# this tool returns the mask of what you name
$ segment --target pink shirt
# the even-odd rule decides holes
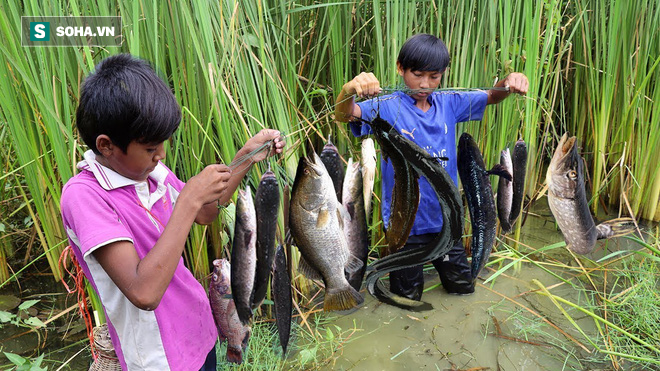
[[[98,294],[104,307],[114,347],[124,370],[199,370],[216,341],[218,336],[207,295],[205,290],[184,265],[182,257],[158,307],[152,311],[138,309],[125,297],[96,260],[92,252],[112,242],[123,240],[132,241],[139,257],[143,258],[156,243],[171,215],[178,195],[184,185],[167,167],[160,163],[149,176],[147,181],[139,182],[126,178],[96,162],[94,152],[88,151],[78,166],[81,172],[69,180],[62,190],[61,209],[64,226],[76,256],[86,276]]]

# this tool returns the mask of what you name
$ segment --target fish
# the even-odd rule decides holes
[[[336,196],[330,176],[319,156],[312,152],[312,158],[302,157],[300,158],[293,186],[290,204],[289,228],[294,241],[301,254],[298,269],[302,274],[311,279],[321,279],[325,286],[324,310],[328,311],[352,309],[362,303],[364,298],[345,279],[344,268],[350,273],[361,268],[361,262],[350,255],[342,227],[341,207]]]
[[[509,218],[511,214],[511,209],[513,193],[513,185],[512,181],[508,180],[504,177],[500,177],[498,182],[497,199],[497,214],[503,234],[511,232],[512,226],[509,221]],[[500,165],[511,174],[513,174],[513,166],[509,149],[507,148],[500,152]]]
[[[404,268],[416,266],[444,255],[461,239],[463,230],[463,205],[457,188],[452,179],[437,159],[433,157],[426,151],[410,140],[404,137],[392,127],[390,123],[378,116],[371,121],[361,120],[371,126],[374,136],[385,154],[392,157],[397,156],[405,159],[418,177],[423,175],[437,194],[444,222],[441,230],[434,239],[424,246],[409,250],[397,252],[380,259],[370,265],[371,270],[365,279],[368,292],[380,301],[405,309],[420,311],[432,309],[432,305],[425,302],[412,300],[395,294],[388,290],[379,279],[386,274]]]
[[[337,200],[342,201],[342,194],[344,174],[344,167],[336,146],[335,147],[328,137],[328,142],[326,143],[319,156],[325,166],[333,184],[337,199]]]
[[[353,162],[353,158],[349,158],[344,180],[343,182],[342,203],[347,212],[343,217],[343,224],[349,252],[362,262],[362,267],[358,270],[352,273],[347,273],[347,280],[356,291],[360,290],[366,267],[369,248],[369,243],[367,223],[363,199],[363,183],[361,167],[359,162]]]
[[[546,174],[546,180],[548,187],[548,200],[551,211],[555,218],[565,240],[568,249],[579,254],[587,254],[593,250],[597,240],[616,237],[630,233],[634,230],[634,220],[630,218],[618,218],[596,225],[590,212],[586,195],[584,176],[584,163],[578,152],[577,140],[575,136],[569,137],[566,132],[561,138],[555,150]]]
[[[513,181],[512,185],[513,191],[512,196],[511,209],[509,219],[509,224],[512,228],[520,214],[525,193],[524,190],[526,174],[527,158],[527,148],[526,143],[522,140],[518,140],[514,147],[512,159],[513,169]]]
[[[467,202],[472,229],[472,240],[471,249],[472,253],[471,272],[473,280],[475,280],[488,259],[494,243],[496,234],[497,218],[494,199],[489,175],[499,175],[511,181],[511,176],[501,164],[496,164],[491,170],[487,171],[479,148],[473,138],[467,133],[463,133],[459,139],[457,155],[457,162],[458,172]]]
[[[363,190],[364,207],[366,216],[367,216],[367,222],[371,216],[372,200],[376,169],[377,165],[376,160],[376,153],[373,139],[369,138],[362,139],[361,148],[361,164],[362,168]]]
[[[253,291],[252,306],[253,310],[257,309],[261,304],[265,298],[267,290],[275,253],[275,244],[280,198],[279,184],[274,173],[269,170],[263,174],[257,189],[255,196],[256,226],[256,264],[255,279]]]
[[[292,298],[290,277],[288,272],[286,255],[283,246],[279,245],[276,250],[273,271],[273,278],[271,282],[272,288],[271,288],[274,305],[275,318],[280,342],[283,350],[283,354],[285,357],[290,336],[290,332],[292,320]]]
[[[239,364],[242,363],[244,353],[247,347],[251,332],[251,327],[243,324],[238,317],[235,304],[232,298],[227,297],[231,295],[230,264],[226,259],[217,259],[213,261],[214,269],[208,291],[210,304],[221,344],[225,341],[228,341],[226,357],[228,361]]]
[[[244,190],[238,190],[238,195],[236,205],[234,236],[231,254],[231,280],[232,296],[235,303],[238,316],[243,324],[248,324],[252,317],[252,293],[255,281],[256,263],[256,253],[257,227],[256,214],[250,188],[248,187]]]

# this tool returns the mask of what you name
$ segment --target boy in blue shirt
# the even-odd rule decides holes
[[[362,73],[344,85],[337,98],[335,116],[338,121],[349,122],[352,133],[356,136],[371,134],[370,127],[359,122],[355,118],[371,121],[378,114],[402,134],[429,152],[432,156],[449,158],[441,162],[454,182],[458,184],[456,157],[456,123],[482,119],[486,105],[499,103],[511,93],[526,94],[528,87],[527,77],[520,73],[512,73],[494,86],[508,87],[508,91],[498,90],[447,93],[433,92],[439,85],[443,74],[450,60],[446,46],[440,38],[427,34],[417,34],[408,39],[401,48],[397,60],[397,69],[410,93],[399,91],[392,94],[376,97],[382,90],[376,77],[371,73]],[[402,250],[412,249],[428,243],[441,229],[443,220],[437,196],[425,178],[419,177],[420,202],[411,233]],[[433,263],[447,292],[457,294],[468,294],[474,292],[474,282],[463,245],[459,243],[444,256],[436,259]],[[422,265],[390,273],[390,288],[393,293],[417,300],[421,299],[423,287],[423,276]],[[382,215],[384,226],[388,226],[394,179],[394,172],[391,164],[381,159],[382,179]],[[374,98],[356,103],[354,96]]]

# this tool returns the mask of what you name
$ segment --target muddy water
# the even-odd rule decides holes
[[[548,298],[531,291],[539,288],[531,282],[534,278],[547,287],[561,282],[558,278],[527,262],[517,271],[511,269],[492,282],[483,285],[484,279],[493,274],[493,269],[485,269],[474,294],[466,296],[449,295],[439,286],[423,294],[423,300],[433,304],[434,310],[415,313],[380,303],[366,293],[365,304],[356,312],[338,317],[334,323],[345,330],[355,327],[360,329],[336,355],[336,361],[326,369],[359,370],[483,370],[546,370],[609,369],[612,365],[605,363],[603,355],[595,355],[599,359],[594,362],[593,348]],[[537,248],[563,241],[561,234],[555,227],[548,210],[541,206],[536,211],[538,216],[528,218],[520,239],[524,243]],[[601,242],[589,258],[596,259],[618,249],[640,249],[623,239]],[[566,284],[551,289],[552,293],[576,303],[581,303],[580,291]],[[584,331],[593,337],[598,333],[593,321],[569,308],[569,312]],[[562,247],[550,251],[547,257],[576,266],[574,258]],[[440,282],[435,270],[431,269],[426,274],[425,287],[432,287]],[[566,333],[562,333],[531,313],[527,309],[540,314]]]

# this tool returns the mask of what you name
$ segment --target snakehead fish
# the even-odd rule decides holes
[[[290,335],[292,316],[292,304],[291,283],[287,267],[287,261],[283,246],[279,245],[276,250],[273,271],[273,278],[271,282],[276,324],[280,341],[283,351],[285,357]]]
[[[511,175],[499,164],[495,165],[492,170],[487,172],[481,153],[474,139],[467,133],[463,133],[459,139],[457,158],[458,173],[465,193],[472,227],[472,242],[471,246],[472,254],[471,272],[473,279],[476,279],[479,273],[487,261],[494,243],[496,232],[496,213],[495,204],[489,177],[493,174],[508,177],[511,181]]]
[[[511,231],[512,227],[509,222],[509,218],[511,213],[511,209],[513,189],[513,185],[512,181],[508,180],[504,177],[500,177],[498,182],[497,199],[497,213],[502,231],[503,235]],[[502,150],[500,156],[500,165],[511,174],[513,174],[513,166],[509,149],[507,148]]]
[[[209,300],[219,336],[220,345],[226,340],[228,341],[226,357],[228,361],[239,364],[242,363],[243,354],[247,346],[251,331],[250,326],[242,324],[237,314],[235,304],[232,298],[228,297],[231,293],[230,270],[230,263],[225,259],[217,259],[213,261],[214,269],[209,288]]]
[[[361,162],[362,168],[363,190],[363,194],[365,209],[365,213],[368,221],[371,215],[371,203],[377,164],[376,161],[376,153],[373,139],[369,138],[362,139],[361,148]]]
[[[274,173],[269,170],[263,174],[257,189],[255,196],[256,226],[257,233],[256,248],[256,265],[255,280],[253,292],[252,307],[253,310],[260,306],[266,295],[267,289],[275,252],[275,244],[278,214],[279,210],[280,194],[278,183]]]
[[[559,142],[547,171],[546,178],[548,186],[548,200],[550,208],[565,239],[568,249],[579,254],[587,254],[594,249],[596,240],[616,237],[629,233],[634,230],[633,220],[629,218],[623,218],[615,219],[596,225],[589,209],[585,190],[583,161],[578,152],[576,137],[569,137],[566,132]]]
[[[363,298],[348,282],[345,277],[344,269],[350,273],[361,268],[361,262],[350,255],[341,224],[342,220],[340,213],[341,206],[338,202],[330,176],[318,155],[312,152],[313,156],[311,160],[304,157],[300,158],[291,196],[289,229],[296,245],[301,253],[298,269],[301,273],[311,279],[322,279],[325,286],[324,311],[345,310],[353,308],[363,302]]]
[[[406,160],[415,173],[415,177],[424,176],[437,194],[441,208],[443,219],[443,225],[440,233],[425,246],[415,249],[395,253],[378,260],[372,265],[373,269],[367,276],[366,281],[368,291],[380,301],[406,309],[417,310],[426,310],[432,308],[430,304],[413,300],[393,294],[386,288],[379,279],[388,273],[404,268],[416,266],[437,258],[447,253],[455,243],[461,240],[463,228],[463,206],[456,185],[437,159],[432,157],[429,153],[396,131],[388,122],[377,116],[373,121],[365,123],[370,125],[376,139],[379,143],[383,152],[391,158],[402,158]],[[395,175],[397,170],[405,167],[395,167]]]
[[[352,158],[349,159],[343,184],[342,203],[347,212],[343,219],[344,231],[350,253],[362,262],[363,266],[358,270],[352,273],[347,273],[347,279],[353,288],[359,291],[366,268],[369,246],[368,231],[363,199],[363,184],[362,173],[360,167],[360,163],[354,162]]]
[[[235,303],[237,312],[240,319],[243,324],[248,324],[252,316],[252,293],[255,280],[256,258],[256,214],[250,188],[246,186],[246,190],[238,190],[238,195],[236,205],[236,213],[234,235],[231,256],[231,280],[232,296]]]
[[[328,137],[328,142],[326,143],[319,156],[324,164],[333,184],[337,199],[341,202],[342,198],[342,194],[344,174],[344,167],[336,146],[335,147]]]

